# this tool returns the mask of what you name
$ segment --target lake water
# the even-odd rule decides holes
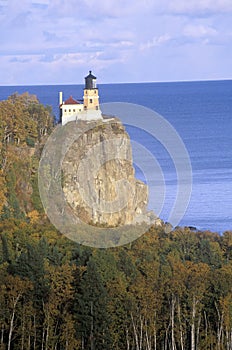
[[[125,102],[142,105],[149,108],[163,116],[175,129],[184,143],[191,159],[193,178],[193,183],[190,203],[179,225],[194,226],[200,229],[222,232],[232,229],[232,81],[187,82],[167,83],[119,84],[99,84],[100,102]],[[151,151],[158,161],[163,172],[165,180],[166,194],[164,206],[159,216],[166,222],[176,197],[176,173],[175,168],[166,151],[152,139],[132,127],[126,128],[132,139],[138,141]],[[14,92],[21,93],[27,91],[32,94],[36,94],[41,103],[51,105],[57,118],[59,114],[58,103],[58,92],[63,91],[65,100],[71,95],[75,98],[83,98],[83,85],[62,85],[60,86],[0,86],[0,100],[5,99]],[[150,198],[149,206],[151,210],[156,200],[155,195]],[[136,167],[136,176],[143,179],[143,173]]]

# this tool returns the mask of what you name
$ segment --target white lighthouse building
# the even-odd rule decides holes
[[[98,89],[96,83],[97,78],[93,75],[91,71],[89,71],[89,75],[85,77],[85,85],[83,99],[83,103],[75,100],[71,95],[67,100],[63,101],[63,94],[61,91],[59,94],[60,114],[60,118],[63,126],[70,121],[76,121],[81,120],[90,121],[94,120],[103,119],[99,104],[99,98]]]

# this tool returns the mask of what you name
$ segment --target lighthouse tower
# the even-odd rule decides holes
[[[98,119],[102,119],[102,116],[99,105],[99,98],[98,89],[96,84],[96,80],[97,78],[93,75],[91,71],[89,71],[89,75],[85,77],[85,84],[83,100],[84,110],[87,114],[86,116],[86,120]]]
[[[99,100],[98,89],[96,85],[96,77],[91,73],[93,72],[89,71],[89,75],[86,77],[85,78],[85,84],[83,100],[84,100],[84,110],[90,109],[93,110],[98,110],[99,108]]]

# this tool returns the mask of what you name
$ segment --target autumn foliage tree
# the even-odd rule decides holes
[[[11,217],[22,218],[28,216],[29,220],[34,221],[38,220],[38,208],[41,213],[41,208],[38,199],[35,176],[37,171],[41,143],[51,131],[53,127],[53,120],[51,108],[40,104],[36,97],[27,93],[20,95],[15,93],[6,100],[0,102],[0,215],[4,220]]]

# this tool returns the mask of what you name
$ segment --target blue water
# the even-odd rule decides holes
[[[131,84],[100,84],[99,89],[101,103],[108,102],[127,102],[139,104],[149,108],[159,113],[171,123],[182,139],[190,156],[193,172],[193,183],[191,199],[189,205],[180,225],[194,226],[200,229],[222,232],[232,229],[232,81],[209,81],[203,82],[153,83]],[[168,218],[176,195],[176,177],[175,168],[165,151],[152,139],[132,128],[127,128],[132,139],[136,139],[155,154],[163,170],[166,183],[166,193],[165,204],[160,216],[165,222]],[[5,99],[14,92],[21,93],[27,91],[32,94],[36,94],[41,102],[52,106],[54,114],[58,117],[58,92],[63,91],[65,99],[71,95],[75,98],[82,98],[83,92],[83,85],[64,85],[60,86],[32,86],[0,87],[0,100]],[[136,168],[137,177],[143,179],[143,172]],[[151,209],[156,199],[154,195],[150,200],[149,205]]]

